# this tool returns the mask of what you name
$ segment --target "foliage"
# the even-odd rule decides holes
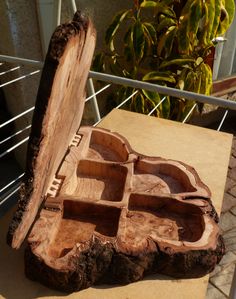
[[[93,67],[95,71],[110,72],[119,76],[156,83],[162,85],[209,95],[212,87],[212,72],[210,67],[207,63],[207,58],[214,46],[214,39],[218,36],[224,34],[232,22],[234,15],[234,0],[151,0],[134,0],[133,8],[122,11],[116,14],[106,32],[105,40],[108,51],[97,54],[94,60]],[[155,111],[155,115],[167,118],[180,120],[184,118],[195,102],[167,96],[161,105]],[[143,113],[148,113],[159,103],[163,97],[157,93],[141,90],[132,97],[130,106],[131,110]],[[135,91],[131,88],[121,87],[116,95],[120,102]]]

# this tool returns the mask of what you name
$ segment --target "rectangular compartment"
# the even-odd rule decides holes
[[[87,160],[81,160],[78,165],[77,172],[77,176],[78,180],[76,189],[73,195],[77,196],[79,198],[92,200],[97,201],[97,200],[114,201],[121,201],[123,197],[125,184],[127,175],[127,167],[116,164],[111,164],[93,161]]]
[[[180,241],[195,242],[200,239],[205,229],[202,212],[200,208],[191,204],[179,201],[173,198],[155,196],[139,194],[131,194],[130,196],[128,208],[129,209],[128,216],[129,220],[127,226],[131,226],[134,230],[143,232],[145,236],[150,235],[155,239],[155,237],[169,240]]]
[[[124,138],[121,138],[117,135],[112,134],[106,131],[101,131],[98,129],[94,129],[91,134],[90,145],[89,144],[88,156],[86,157],[93,159],[105,160],[110,161],[119,162],[123,162],[127,161],[129,152],[127,144],[124,143]]]
[[[138,161],[135,166],[133,179],[132,184],[134,192],[140,192],[152,194],[164,193],[175,194],[187,192],[193,192],[197,189],[193,187],[188,177],[185,172],[175,165],[169,163],[150,161]]]
[[[108,206],[85,202],[81,202],[70,200],[64,200],[63,205],[63,209],[64,207],[62,218],[59,224],[58,230],[56,236],[49,249],[49,254],[54,258],[60,258],[64,256],[73,249],[76,244],[81,244],[89,241],[94,233],[103,236],[107,238],[115,237],[117,233],[119,221],[120,213],[120,208]]]

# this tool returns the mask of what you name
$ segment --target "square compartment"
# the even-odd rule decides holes
[[[99,131],[98,129],[94,129],[91,134],[90,144],[89,146],[88,155],[87,157],[91,159],[105,160],[110,161],[119,162],[123,162],[127,161],[129,153],[128,147],[126,143],[124,142],[124,138],[122,138],[117,135],[111,133],[107,131]]]
[[[70,200],[64,200],[63,205],[64,209],[62,217],[60,221],[56,236],[50,247],[49,252],[50,255],[55,258],[59,258],[64,256],[70,251],[71,251],[76,244],[81,244],[89,241],[94,233],[101,235],[106,238],[116,237],[117,232],[119,223],[120,214],[121,210],[119,208],[85,202],[81,202]]]
[[[79,198],[83,199],[87,199],[97,201],[97,200],[114,201],[121,201],[123,197],[125,184],[127,175],[127,168],[123,166],[116,164],[110,164],[87,160],[80,160],[77,170],[77,176],[78,180],[77,187],[73,195]]]

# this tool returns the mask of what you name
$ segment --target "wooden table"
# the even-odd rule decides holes
[[[196,169],[204,183],[208,185],[212,192],[212,197],[214,205],[218,213],[220,213],[222,202],[231,148],[232,136],[228,134],[184,124],[174,122],[155,118],[120,110],[113,110],[110,114],[106,116],[99,126],[105,128],[118,132],[128,139],[133,149],[146,155],[155,156],[179,160],[191,165]],[[144,280],[125,286],[97,286],[75,293],[65,296],[66,298],[87,299],[180,299],[187,299],[191,298],[204,299],[208,282],[208,275],[199,279],[178,280],[158,275],[147,276]],[[5,242],[5,238],[9,222],[12,216],[13,211],[9,211],[0,221],[0,298],[14,299],[49,298],[63,298],[64,294],[49,289],[36,282],[32,282],[24,277],[24,247],[17,251],[10,249]]]

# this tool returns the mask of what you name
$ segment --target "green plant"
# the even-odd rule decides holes
[[[116,75],[146,81],[203,94],[209,95],[212,87],[212,71],[206,60],[214,45],[214,38],[225,33],[234,18],[234,0],[157,0],[153,1],[143,0],[134,0],[133,8],[122,11],[116,14],[106,32],[105,41],[107,46],[107,50],[96,55],[93,65],[94,70],[105,72],[110,72]],[[167,96],[165,100],[155,111],[155,115],[167,118],[182,120],[194,105],[194,101],[186,101],[180,98],[175,98]],[[132,97],[130,106],[131,110],[143,113],[147,113],[159,103],[164,96],[157,93],[141,90]],[[116,101],[121,101],[134,92],[133,88],[122,87],[116,91]]]

